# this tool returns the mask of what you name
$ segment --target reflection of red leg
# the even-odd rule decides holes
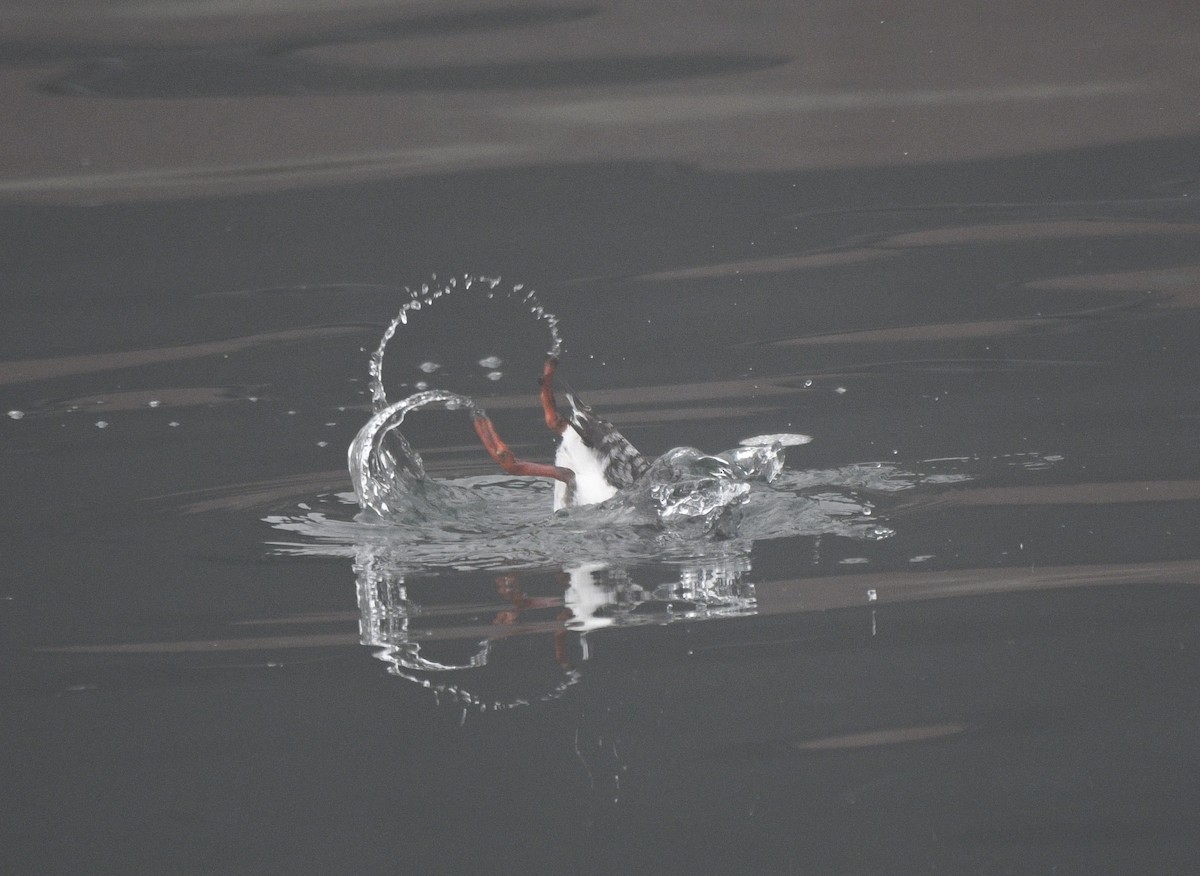
[[[525,607],[529,602],[528,598],[521,589],[516,574],[503,574],[496,577],[495,582],[498,596],[510,602],[519,607]]]
[[[492,621],[493,625],[511,625],[516,623],[522,610],[528,605],[528,599],[521,590],[515,576],[507,574],[499,576],[495,579],[497,594],[502,598],[512,603],[515,608],[498,612]]]
[[[518,459],[497,433],[490,419],[485,414],[476,414],[474,422],[475,429],[489,455],[509,474],[550,478],[568,483],[574,482],[574,473],[569,469],[547,464],[535,463]]]
[[[544,364],[543,376],[540,380],[541,390],[541,399],[544,411],[545,421],[549,429],[557,434],[561,434],[567,426],[567,421],[559,414],[555,400],[552,379],[557,366],[557,359],[552,356],[548,356]]]
[[[549,608],[562,603],[561,598],[546,597],[532,598],[526,595],[521,588],[517,576],[513,574],[501,574],[495,580],[497,595],[513,604],[513,608],[498,612],[492,621],[492,625],[503,626],[514,625],[519,620],[522,610],[529,608]],[[567,622],[573,618],[573,613],[569,608],[563,607],[555,619],[563,626],[553,633],[555,659],[564,670],[571,670],[574,666],[568,654]]]
[[[492,621],[493,625],[512,625],[516,623],[525,609],[546,609],[562,606],[561,597],[530,597],[523,592],[516,574],[501,574],[495,580],[497,595],[512,604],[513,608],[499,611]],[[559,620],[570,617],[570,610],[564,610],[566,614],[560,614]]]
[[[573,618],[573,614],[570,609],[565,608],[556,619],[565,625],[563,628],[555,632],[554,636],[556,660],[563,669],[569,670],[573,668],[573,664],[568,655],[567,650],[567,630],[565,626],[566,622]]]

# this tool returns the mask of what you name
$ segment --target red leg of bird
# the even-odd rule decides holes
[[[540,380],[541,390],[541,397],[546,423],[549,429],[557,434],[561,434],[568,425],[566,420],[559,414],[555,400],[553,385],[553,375],[556,369],[558,360],[552,356],[548,356],[544,364],[543,374]]]
[[[552,478],[567,483],[574,482],[574,472],[569,469],[552,465],[530,462],[518,459],[496,432],[494,425],[486,415],[476,414],[474,421],[474,427],[488,453],[506,472],[516,475]]]

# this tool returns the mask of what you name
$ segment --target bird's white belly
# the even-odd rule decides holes
[[[555,458],[556,465],[571,469],[575,474],[574,492],[573,499],[569,504],[576,505],[594,504],[611,498],[617,491],[605,478],[601,462],[592,450],[585,445],[580,436],[569,426],[562,434]],[[555,482],[554,510],[566,507],[567,485],[561,482]]]

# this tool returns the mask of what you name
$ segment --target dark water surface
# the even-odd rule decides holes
[[[967,15],[956,6],[754,4],[443,5],[337,8],[279,2],[256,16],[200,4],[15,7],[0,41],[0,89],[10,120],[0,138],[0,473],[3,830],[0,869],[13,873],[1193,873],[1200,867],[1200,172],[1200,24],[1181,4],[1150,4],[1134,19],[1116,3]],[[345,450],[370,413],[366,359],[410,287],[435,275],[489,274],[533,287],[562,322],[564,378],[651,457],[683,443],[716,453],[753,434],[803,432],[813,443],[788,449],[786,520],[753,516],[730,538],[661,539],[656,531],[577,528],[546,549],[535,523],[550,511],[548,491],[499,478],[462,417],[430,412],[406,428],[433,475],[503,488],[505,514],[525,515],[524,542],[462,535],[452,546],[355,523]],[[544,462],[554,453],[536,398],[545,333],[520,309],[481,319],[468,296],[400,327],[384,370],[394,400],[424,380],[480,398],[520,454]],[[501,357],[495,381],[476,361]]]

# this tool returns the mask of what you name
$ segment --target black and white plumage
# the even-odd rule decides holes
[[[552,382],[559,361],[552,354],[544,363],[540,394],[546,426],[561,438],[553,466],[518,458],[498,434],[492,421],[482,409],[475,408],[473,416],[475,430],[488,453],[504,470],[514,475],[550,478],[555,481],[554,509],[599,503],[611,498],[620,490],[630,486],[650,468],[650,462],[610,423],[597,416],[571,391],[564,392],[570,409],[565,417],[557,402]]]
[[[592,504],[610,499],[619,490],[631,485],[650,468],[650,463],[612,424],[598,416],[572,392],[564,392],[571,411],[561,419],[565,422],[555,460],[556,465],[574,472],[573,481],[555,483],[554,510],[570,506]]]

